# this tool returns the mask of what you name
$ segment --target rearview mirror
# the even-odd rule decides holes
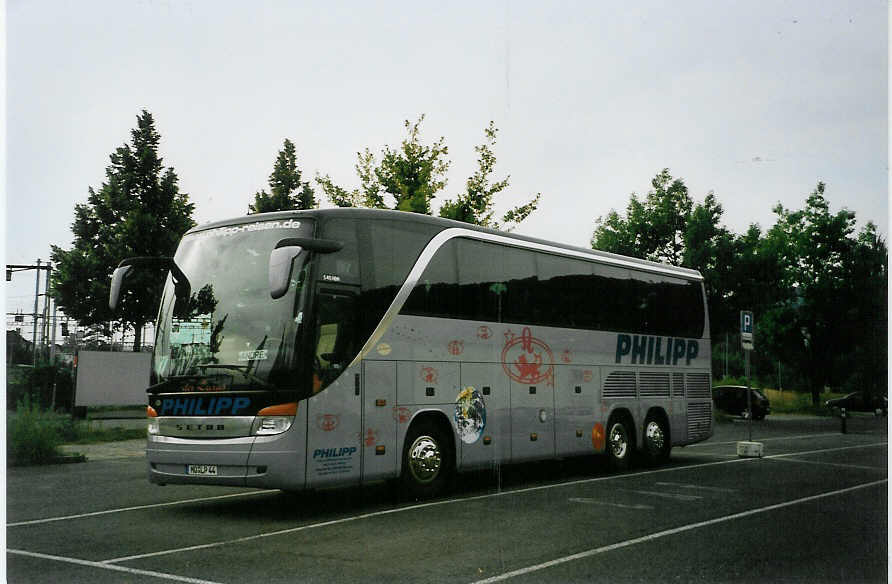
[[[175,293],[178,298],[188,298],[191,291],[190,285],[186,276],[171,257],[133,257],[121,261],[113,273],[109,296],[109,307],[112,311],[116,310],[120,301],[123,282],[135,267],[150,267],[166,269],[170,270],[175,286]]]
[[[278,247],[270,252],[269,265],[269,276],[270,295],[272,299],[279,299],[285,295],[290,285],[292,271],[293,261],[303,251],[302,247],[295,245],[291,246]]]
[[[119,267],[114,270],[111,283],[108,307],[114,312],[117,308],[120,299],[121,289],[123,281],[133,268],[133,265],[125,265]]]
[[[290,285],[294,260],[305,250],[320,253],[330,253],[338,251],[343,248],[343,243],[335,240],[296,237],[279,240],[270,254],[269,263],[269,276],[270,295],[272,299],[279,299],[285,295]]]

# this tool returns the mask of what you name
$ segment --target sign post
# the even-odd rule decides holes
[[[763,445],[752,441],[752,425],[753,421],[752,398],[752,394],[750,376],[750,354],[754,347],[753,340],[754,317],[752,311],[740,311],[740,324],[741,346],[745,353],[745,375],[747,379],[746,389],[747,393],[748,437],[748,442],[738,442],[737,449],[739,456],[746,457],[762,457]]]
[[[741,344],[745,354],[745,375],[747,379],[747,405],[749,437],[749,441],[752,441],[752,423],[753,419],[752,410],[752,403],[750,373],[750,354],[753,349],[753,313],[750,311],[740,311],[740,324]]]

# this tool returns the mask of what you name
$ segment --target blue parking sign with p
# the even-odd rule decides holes
[[[754,322],[753,313],[750,311],[740,311],[740,317],[741,345],[746,350],[753,350],[753,328]]]

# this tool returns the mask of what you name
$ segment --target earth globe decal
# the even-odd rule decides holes
[[[486,423],[486,407],[482,396],[477,390],[470,386],[463,389],[457,397],[454,418],[460,439],[467,444],[472,444],[479,440],[483,433]]]

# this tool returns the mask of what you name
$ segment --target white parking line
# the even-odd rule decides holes
[[[281,491],[275,490],[263,490],[250,492],[199,498],[180,500],[170,502],[151,504],[106,510],[73,515],[55,517],[23,521],[11,523],[7,523],[6,528],[47,523],[75,519],[85,518],[128,511],[141,510],[194,503],[240,497],[253,496],[272,493],[278,493]]]
[[[597,500],[590,498],[569,498],[567,501],[577,503],[590,504],[615,507],[627,509],[633,509],[640,510],[653,509],[652,506],[640,504],[623,504]]]
[[[645,536],[593,549],[512,571],[474,582],[473,584],[489,584],[532,573],[569,562],[594,556],[603,553],[619,549],[708,526],[743,518],[761,513],[829,497],[844,494],[888,482],[887,478],[846,488],[746,511],[662,531]]]
[[[286,529],[226,540],[180,548],[175,548],[142,554],[105,560],[104,563],[114,563],[217,547],[275,536],[288,534],[396,513],[455,503],[461,503],[494,497],[519,494],[554,488],[599,482],[635,477],[728,464],[743,463],[755,463],[761,459],[755,458],[737,458],[730,460],[724,460],[699,464],[676,466],[638,472],[584,479],[505,491],[497,493],[443,500],[384,510]],[[829,449],[830,451],[886,446],[886,442]],[[824,451],[812,451],[807,453],[793,453],[785,455],[774,455],[772,458]]]
[[[719,493],[733,493],[737,492],[737,489],[732,489],[699,485],[669,482],[657,482],[656,486],[671,486],[686,489],[700,490],[703,491]]]
[[[789,436],[774,437],[758,438],[758,441],[762,442],[776,440],[788,440],[814,438],[832,436],[838,436],[839,432],[831,432],[827,433],[822,433],[805,435]],[[710,442],[708,441],[686,446],[685,448],[697,448],[713,446],[735,444],[741,440],[734,440],[736,441],[716,442]]]
[[[163,579],[192,584],[220,584],[220,583],[212,581],[147,570],[138,569],[112,565],[86,560],[52,555],[13,549],[7,549],[8,553],[41,559],[55,561],[131,574],[155,577]]]
[[[859,470],[867,470],[885,472],[885,469],[878,467],[874,467],[859,465],[854,465],[838,463],[834,463],[819,461],[803,460],[792,458],[785,458],[783,462],[791,462],[835,467]]]
[[[800,456],[814,454],[840,451],[874,447],[887,445],[887,442],[882,442],[880,443],[876,443],[860,445],[813,450],[779,454],[767,456],[763,458],[772,459],[783,458]]]
[[[638,490],[632,490],[629,492],[651,496],[670,499],[674,500],[690,502],[691,501],[700,500],[704,497],[675,493],[662,492]]]

